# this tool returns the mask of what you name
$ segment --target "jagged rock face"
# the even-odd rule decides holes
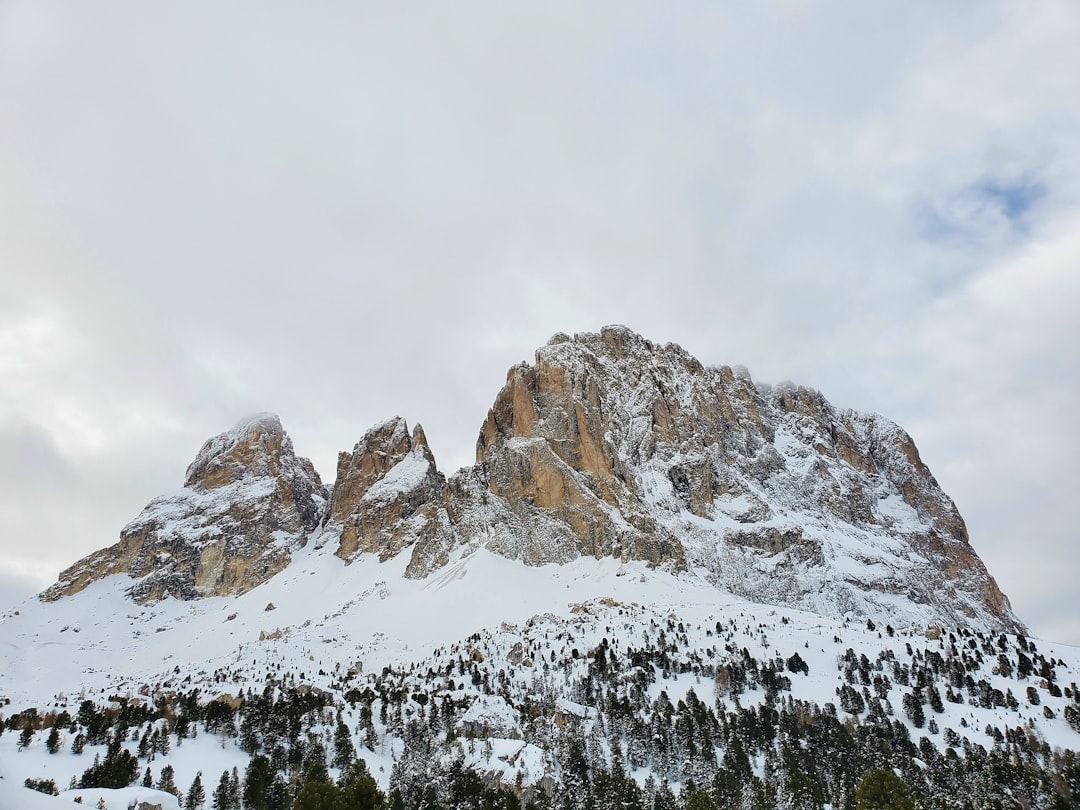
[[[970,546],[964,521],[923,463],[909,435],[885,418],[836,409],[816,391],[788,384],[772,387],[754,383],[744,370],[704,366],[675,344],[657,345],[622,327],[607,327],[598,334],[557,335],[536,353],[535,364],[512,367],[479,434],[476,464],[447,479],[438,471],[422,429],[397,418],[371,428],[350,453],[341,453],[330,502],[309,462],[296,456],[276,417],[260,417],[208,442],[188,470],[183,491],[154,500],[122,533],[120,542],[70,567],[42,598],[56,599],[108,574],[126,573],[138,579],[128,590],[138,600],[239,593],[267,580],[287,564],[292,551],[318,530],[317,548],[328,546],[347,563],[367,552],[384,561],[407,552],[406,577],[423,578],[481,548],[533,565],[566,563],[582,555],[644,561],[673,572],[706,577],[718,587],[756,601],[796,607],[833,617],[849,613],[887,621],[897,619],[1023,631],[1008,602]]]
[[[513,367],[481,431],[477,447],[478,464],[486,471],[489,490],[517,515],[543,515],[565,539],[549,562],[577,553],[642,559],[676,568],[705,568],[719,586],[749,598],[801,607],[829,615],[855,614],[887,617],[898,601],[911,602],[928,617],[1014,629],[1022,626],[969,544],[963,519],[922,462],[910,436],[885,418],[834,409],[818,392],[796,386],[756,386],[747,373],[726,367],[706,368],[677,345],[658,346],[619,326],[595,334],[558,335],[536,353],[536,364]]]
[[[331,497],[324,534],[338,535],[337,555],[348,561],[363,552],[378,554],[381,560],[389,559],[434,529],[425,527],[433,519],[431,506],[441,501],[446,485],[445,477],[437,471],[435,461],[421,426],[417,425],[410,436],[405,419],[396,417],[369,430],[351,452],[339,454],[337,477]]]
[[[80,591],[93,581],[112,574],[126,574],[138,580],[126,590],[138,602],[154,602],[168,595],[182,599],[243,593],[268,579],[288,565],[293,550],[304,545],[310,532],[316,527],[323,512],[326,492],[309,460],[295,456],[291,442],[276,416],[264,414],[242,422],[231,430],[207,441],[187,470],[183,490],[154,499],[122,532],[119,543],[85,558],[61,573],[59,582],[42,594],[42,599],[51,600]]]

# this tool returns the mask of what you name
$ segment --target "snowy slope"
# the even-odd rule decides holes
[[[763,661],[785,662],[796,652],[808,665],[808,673],[788,673],[792,699],[840,706],[837,690],[844,684],[843,659],[849,648],[892,678],[894,664],[913,663],[932,653],[974,655],[975,636],[960,636],[956,642],[923,625],[869,628],[864,620],[836,619],[719,596],[707,580],[656,572],[641,563],[583,559],[561,566],[531,567],[482,550],[452,563],[426,581],[402,578],[407,553],[383,565],[370,556],[347,566],[326,548],[305,550],[283,574],[242,596],[189,602],[167,599],[150,608],[133,607],[107,579],[56,603],[27,602],[1,624],[3,651],[0,684],[11,706],[74,711],[85,697],[97,701],[199,687],[207,698],[289,680],[329,691],[375,777],[385,787],[405,745],[390,728],[377,722],[374,750],[365,750],[357,710],[343,702],[344,689],[377,682],[396,684],[405,692],[472,706],[455,721],[464,740],[454,749],[468,765],[512,784],[536,785],[557,769],[557,752],[532,738],[520,706],[548,694],[557,713],[593,728],[597,712],[576,689],[600,645],[607,645],[612,663],[629,672],[635,649],[668,649],[669,666],[651,668],[650,698],[665,693],[673,705],[693,694],[709,703],[735,699],[716,691],[715,668],[740,659],[740,649]],[[984,728],[1028,727],[1054,749],[1080,749],[1080,735],[1061,719],[1069,698],[1051,696],[1038,677],[1020,680],[992,673],[990,655],[980,671],[990,686],[1020,698],[1016,709],[945,702],[941,714],[927,713],[943,731],[929,736],[943,750],[946,727],[977,744],[988,745]],[[64,732],[59,755],[44,753],[41,731],[26,751],[16,751],[16,732],[0,735],[0,759],[19,783],[28,776],[53,778],[62,788],[105,748],[90,746],[79,757],[69,752],[72,734]],[[248,757],[231,741],[203,733],[152,763],[155,774],[166,763],[174,766],[178,785],[187,786],[199,770],[211,785],[221,771],[244,766]],[[1080,649],[1038,642],[1040,654],[1057,662],[1057,681],[1065,686],[1080,679]],[[901,714],[902,695],[909,688],[893,680],[886,696],[915,739],[928,734]],[[457,674],[463,660],[492,683],[499,677],[504,698]],[[767,700],[761,684],[742,692],[735,705],[750,706]],[[1028,685],[1040,691],[1040,705],[1030,705],[1023,696]],[[630,771],[640,783],[652,772],[647,768]],[[1019,640],[1005,636],[1010,653]],[[311,613],[312,603],[325,608],[318,616]]]

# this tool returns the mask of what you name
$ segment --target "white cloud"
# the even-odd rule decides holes
[[[1034,493],[1045,492],[1037,531],[1062,548],[1073,513],[1047,481],[1075,481],[1068,454],[1077,437],[1059,409],[1078,394],[1070,366],[1078,309],[1068,270],[1068,223],[1080,197],[1080,99],[1072,85],[1080,70],[1080,13],[1072,2],[976,3],[916,10],[904,4],[769,3],[669,8],[648,4],[415,7],[316,2],[299,6],[196,2],[166,7],[116,0],[85,7],[44,0],[13,0],[0,7],[0,261],[6,288],[0,304],[0,419],[46,433],[74,476],[42,510],[61,511],[66,498],[87,503],[81,522],[44,526],[19,509],[9,512],[0,547],[31,560],[20,538],[47,539],[62,564],[108,543],[150,497],[176,484],[203,439],[253,410],[277,409],[301,451],[332,477],[336,453],[394,412],[423,423],[443,467],[468,462],[479,426],[510,364],[526,358],[555,331],[581,331],[620,321],[656,340],[677,340],[707,363],[745,363],[760,380],[794,379],[820,388],[837,404],[879,410],[905,424],[969,520],[975,542],[1029,621],[1051,614],[1020,596],[1038,576],[1003,539],[1031,530]],[[1019,217],[1008,210],[1025,182],[1039,191]],[[928,211],[954,231],[948,239],[926,227]]]
[[[1074,269],[1080,252],[1080,208],[1049,225],[1015,253],[990,266],[952,294],[937,301],[920,319],[915,357],[920,373],[914,384],[929,393],[922,396],[926,411],[918,416],[917,430],[933,447],[931,466],[967,516],[976,547],[1020,611],[1033,625],[1064,626],[1062,611],[1080,563],[1073,539],[1080,511],[1072,494],[1080,483],[1080,433],[1076,429],[1074,404],[1080,392],[1076,370],[1080,352],[1080,278]],[[1080,624],[1072,620],[1069,638],[1080,638]]]

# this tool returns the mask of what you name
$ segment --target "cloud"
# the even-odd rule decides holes
[[[61,456],[48,433],[39,426],[31,424],[0,424],[0,478],[11,483],[4,497],[18,495],[20,491],[49,491],[55,488],[68,486],[79,477],[78,471]]]
[[[742,363],[765,382],[792,379],[821,388],[835,403],[882,412],[906,425],[971,524],[976,550],[1008,547],[1003,538],[1027,531],[1040,475],[1024,472],[1023,423],[1043,458],[1043,480],[1071,481],[1071,465],[1056,449],[1076,435],[1054,409],[1078,392],[1067,370],[1077,307],[1052,256],[1067,256],[1066,226],[1080,202],[1080,104],[1071,77],[1080,74],[1080,15],[1072,2],[970,4],[916,11],[903,5],[766,3],[665,7],[642,3],[546,4],[528,9],[486,2],[455,9],[316,2],[301,6],[195,2],[165,8],[114,0],[89,8],[45,0],[13,0],[0,6],[0,263],[6,275],[0,306],[0,424],[29,427],[18,441],[37,441],[42,469],[69,470],[70,476],[31,510],[9,512],[0,544],[44,567],[23,540],[50,549],[53,570],[109,542],[148,499],[175,486],[202,441],[251,411],[273,409],[325,477],[368,426],[396,413],[422,423],[443,468],[471,462],[476,433],[509,368],[554,334],[621,322],[658,341],[677,340],[707,363]],[[1021,594],[1038,576],[1019,550],[991,564],[1007,593]],[[1071,512],[1051,486],[1039,530],[1063,548]],[[1015,487],[1010,503],[978,493],[1003,491]],[[1016,598],[1021,614],[1048,613]],[[1050,423],[1068,437],[1055,446]]]
[[[6,569],[5,565],[0,571],[0,614],[15,607],[45,587],[49,583],[34,577],[25,577]],[[10,565],[10,561],[6,564]]]
[[[1012,181],[999,181],[987,178],[977,182],[946,199],[933,201],[920,214],[923,236],[930,240],[955,241],[977,243],[989,241],[1007,241],[1027,231],[1032,208],[1045,196],[1046,190],[1041,183],[1024,179]]]
[[[1080,624],[1062,615],[1066,594],[1080,567],[1080,551],[1072,541],[1080,513],[1072,493],[1080,482],[1075,460],[1080,457],[1080,433],[1076,430],[1074,401],[1080,394],[1080,381],[1075,373],[1080,341],[1080,278],[1073,270],[1080,251],[1080,207],[1042,229],[1035,238],[929,308],[918,327],[919,387],[933,392],[940,406],[917,417],[916,430],[930,443],[936,458],[927,460],[966,514],[976,548],[1033,625],[1071,626],[1069,638],[1080,638]]]

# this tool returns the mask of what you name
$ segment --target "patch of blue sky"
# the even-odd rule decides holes
[[[1047,187],[1041,182],[1025,178],[1017,181],[1007,181],[985,177],[943,198],[922,201],[916,208],[920,233],[924,239],[934,242],[977,243],[996,241],[1002,237],[1021,235],[1027,232],[1032,211],[1047,194]]]
[[[1008,183],[987,179],[976,185],[974,191],[988,201],[997,205],[1011,223],[1021,224],[1026,215],[1047,193],[1045,185],[1036,181],[1028,181]]]

